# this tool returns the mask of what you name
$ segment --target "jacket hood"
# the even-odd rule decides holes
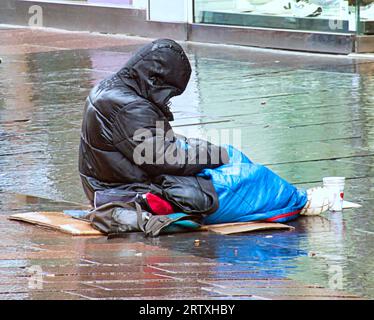
[[[166,39],[159,39],[143,47],[134,54],[126,64],[118,73],[119,77],[129,86],[137,92],[137,94],[157,105],[171,122],[174,118],[168,106],[170,98],[182,94],[185,90],[190,78],[191,72],[191,66],[187,57],[181,46],[172,40]]]

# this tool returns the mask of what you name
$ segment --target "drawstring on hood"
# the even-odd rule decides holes
[[[123,82],[137,92],[137,94],[157,105],[165,115],[169,121],[173,121],[173,115],[170,109],[170,99],[175,96],[181,95],[185,90],[189,81],[191,73],[191,66],[187,57],[181,46],[174,41],[169,39],[159,39],[141,48],[126,64],[118,73]]]

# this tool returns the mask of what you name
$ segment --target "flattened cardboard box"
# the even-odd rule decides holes
[[[93,228],[90,223],[85,221],[76,219],[61,212],[28,212],[26,213],[16,214],[9,216],[9,220],[15,220],[30,223],[38,226],[42,226],[75,236],[98,236],[103,235],[101,232]],[[241,222],[239,223],[233,223],[210,225],[203,226],[195,231],[211,231],[216,233],[228,235],[231,234],[257,231],[264,230],[294,229],[293,227],[278,223],[256,222]]]

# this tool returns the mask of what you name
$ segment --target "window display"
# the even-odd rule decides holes
[[[371,1],[362,1],[362,5],[363,4],[360,8],[360,18],[363,20],[374,20],[374,0],[369,0]]]
[[[374,20],[374,0],[261,0],[195,0],[195,22],[200,23],[233,25],[242,26],[287,29],[311,31],[354,33],[360,30],[366,33],[370,33]]]
[[[322,7],[314,3],[302,0],[298,1],[282,0],[246,0],[242,1],[238,1],[237,9],[241,9],[245,12],[254,12],[263,14],[276,15],[281,15],[301,17],[309,17],[316,16],[320,15],[322,11]]]
[[[358,32],[360,34],[374,34],[374,0],[361,0],[360,2],[360,6],[358,6],[359,25]]]

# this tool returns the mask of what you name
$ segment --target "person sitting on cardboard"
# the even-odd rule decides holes
[[[79,153],[79,171],[84,190],[91,204],[95,208],[112,203],[135,202],[145,212],[155,215],[182,213],[198,216],[204,224],[246,221],[269,221],[282,222],[294,219],[303,213],[307,213],[308,193],[298,189],[265,167],[251,162],[243,153],[231,146],[217,146],[201,139],[190,139],[175,134],[170,124],[174,117],[169,107],[170,99],[181,94],[185,91],[191,75],[191,65],[182,47],[173,40],[160,39],[146,45],[136,52],[120,71],[104,80],[94,87],[87,98],[84,112]],[[324,198],[317,206],[323,207]]]

